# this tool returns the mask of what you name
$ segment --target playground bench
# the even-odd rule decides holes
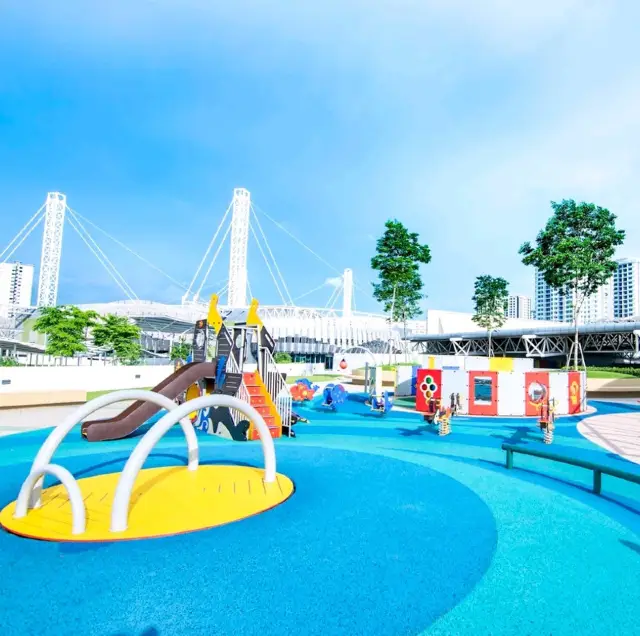
[[[589,461],[566,456],[540,449],[505,443],[503,443],[501,449],[506,451],[506,469],[513,469],[513,454],[516,453],[542,458],[582,468],[593,471],[593,493],[600,495],[602,488],[602,475],[604,474],[638,484],[640,484],[640,475],[631,473],[626,471]]]

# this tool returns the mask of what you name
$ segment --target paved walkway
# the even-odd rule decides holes
[[[586,419],[578,423],[578,431],[590,441],[633,462],[640,464],[640,411],[630,411],[621,413],[597,415]],[[638,399],[620,399],[615,401],[619,403],[626,403],[638,405]]]
[[[0,436],[8,435],[22,432],[56,426],[62,422],[67,416],[79,408],[79,405],[62,405],[60,406],[26,407],[0,410]],[[101,409],[92,415],[90,419],[99,419],[112,417],[128,406],[131,402],[122,402]]]

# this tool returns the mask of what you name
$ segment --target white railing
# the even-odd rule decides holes
[[[167,397],[155,392],[143,390],[124,390],[110,393],[96,398],[79,407],[51,432],[41,447],[32,464],[29,474],[22,485],[18,498],[14,515],[17,518],[26,516],[28,509],[41,506],[41,494],[45,474],[51,474],[58,478],[68,491],[72,507],[74,534],[80,527],[80,507],[84,516],[84,505],[77,501],[78,488],[77,481],[66,469],[51,463],[52,457],[63,440],[74,427],[96,411],[108,405],[127,400],[149,401],[169,411],[178,410],[178,405]],[[185,434],[188,450],[188,470],[196,470],[199,459],[197,436],[186,413],[172,423],[179,423]],[[84,528],[84,517],[81,524]]]
[[[288,427],[289,433],[291,430],[292,398],[286,381],[280,372],[271,353],[268,350],[264,349],[266,363],[265,368],[261,370],[263,380],[268,392],[276,407],[277,412],[280,416],[282,425]]]
[[[248,390],[244,381],[244,377],[242,377],[238,391],[237,398],[250,405],[251,399]],[[226,370],[231,373],[238,373],[242,374],[242,371],[239,367],[233,355],[230,355],[227,361]],[[244,414],[236,409],[230,409],[231,418],[236,426],[239,422]]]
[[[121,474],[116,488],[111,515],[111,524],[110,528],[112,532],[121,532],[127,530],[129,505],[134,484],[139,472],[151,451],[158,442],[175,423],[185,417],[191,412],[210,407],[226,407],[232,410],[238,410],[253,423],[259,434],[262,445],[265,466],[264,483],[273,483],[276,479],[276,461],[274,444],[267,425],[261,415],[251,405],[231,396],[215,394],[203,396],[184,403],[160,419],[145,435],[134,449]]]

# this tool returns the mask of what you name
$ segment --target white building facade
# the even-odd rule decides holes
[[[0,264],[0,310],[5,316],[10,313],[12,307],[31,307],[32,301],[34,270],[34,266],[23,264],[19,262],[5,263]]]
[[[558,290],[547,285],[540,273],[536,271],[535,288],[535,319],[556,322],[574,322],[574,305],[575,295],[571,293],[564,295]],[[614,279],[612,278],[595,293],[584,300],[580,309],[579,324],[584,324],[614,319]]]
[[[532,300],[530,296],[518,295],[509,295],[507,303],[507,310],[506,314],[507,318],[512,318],[530,320],[532,317]]]
[[[627,318],[636,316],[640,316],[640,258],[626,258],[618,260],[618,268],[613,279],[613,296],[614,318]]]

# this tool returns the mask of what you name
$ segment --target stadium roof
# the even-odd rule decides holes
[[[550,326],[541,326],[540,328],[498,329],[492,332],[492,336],[506,338],[527,336],[557,336],[573,334],[575,330],[574,325],[548,327]],[[605,322],[593,323],[578,326],[578,334],[626,333],[640,331],[640,320],[634,321]],[[439,334],[413,335],[408,339],[413,342],[420,342],[436,340],[449,340],[453,338],[474,339],[487,338],[487,330],[477,330],[479,331]]]

